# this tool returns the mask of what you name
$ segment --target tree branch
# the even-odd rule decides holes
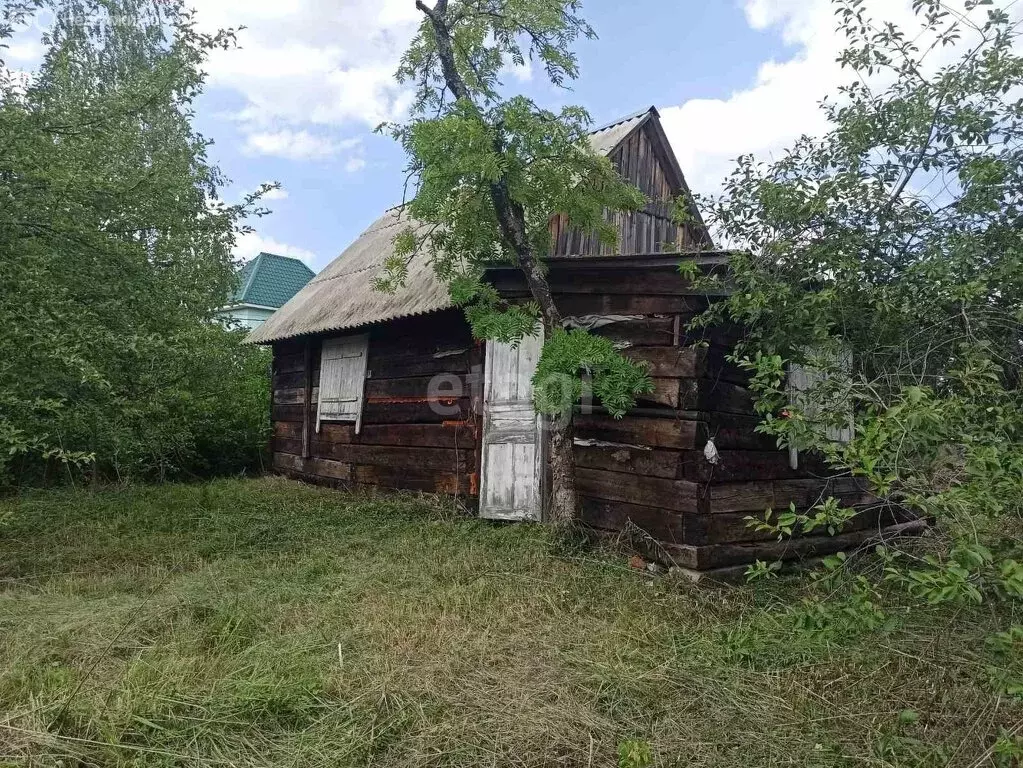
[[[561,316],[556,306],[542,266],[536,257],[528,237],[525,221],[525,213],[520,203],[513,199],[506,181],[503,177],[489,184],[491,198],[501,233],[505,242],[515,253],[533,297],[539,305],[547,333],[561,327]],[[455,97],[471,104],[479,114],[479,108],[473,100],[464,80],[457,70],[452,44],[452,35],[445,16],[448,0],[438,0],[433,9],[429,9],[421,0],[417,0],[416,6],[425,13],[431,23],[446,85]],[[494,137],[495,151],[499,154],[504,150],[499,135]]]

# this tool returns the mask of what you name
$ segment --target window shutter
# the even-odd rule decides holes
[[[789,367],[787,378],[787,386],[790,404],[800,409],[808,419],[814,420],[822,409],[820,403],[812,401],[810,394],[817,385],[824,381],[825,373],[817,368],[792,363]],[[847,425],[841,427],[831,426],[826,427],[826,436],[828,440],[841,443],[847,443],[852,439],[854,426],[853,415],[850,409]],[[852,375],[852,360],[850,352],[846,350],[839,353],[833,358],[843,370],[847,378]],[[798,446],[790,446],[790,464],[794,470],[798,468]]]
[[[316,431],[319,432],[321,421],[348,421],[356,423],[356,434],[360,431],[368,352],[368,334],[324,340],[322,347]]]

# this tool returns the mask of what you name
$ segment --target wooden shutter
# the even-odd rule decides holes
[[[497,342],[487,342],[484,390],[485,405],[480,502],[480,517],[492,519],[539,521],[542,517],[544,464],[543,438],[539,415],[535,412],[532,400],[532,379],[538,363],[543,341],[541,332],[536,336],[526,336],[515,346]]]
[[[321,421],[348,421],[356,423],[356,433],[360,432],[368,351],[368,334],[324,340],[322,345],[320,379],[316,430],[319,432]]]
[[[795,364],[790,364],[787,376],[787,387],[790,403],[799,409],[808,419],[813,420],[823,409],[821,404],[813,399],[814,388],[825,380],[825,373],[817,368]],[[849,410],[847,425],[839,427],[833,426],[826,427],[826,438],[831,441],[847,444],[852,438],[854,430],[853,413]],[[851,355],[847,350],[832,357],[833,362],[843,369],[847,377],[852,373],[852,362]],[[790,446],[790,464],[794,470],[798,467],[798,454],[799,446]]]

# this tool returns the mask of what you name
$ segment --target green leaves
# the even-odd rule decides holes
[[[620,742],[618,749],[618,768],[647,768],[653,764],[653,753],[650,744],[643,740],[631,739]]]
[[[652,391],[653,384],[645,368],[621,355],[610,340],[576,329],[570,331],[559,329],[546,341],[534,379],[534,402],[539,413],[560,414],[569,411],[581,397],[593,395],[615,418],[621,418],[635,403],[635,395]]]
[[[240,346],[241,336],[211,323],[235,285],[231,250],[246,215],[260,215],[259,197],[274,185],[265,185],[233,206],[218,200],[223,175],[207,161],[207,140],[191,126],[192,102],[204,84],[203,61],[210,50],[230,45],[231,33],[200,33],[182,2],[53,0],[54,26],[42,67],[26,90],[0,74],[0,132],[6,139],[0,166],[0,249],[4,254],[4,289],[0,294],[0,469],[15,467],[21,479],[34,479],[52,465],[66,477],[65,468],[127,479],[209,471],[214,466],[234,471],[256,460],[265,435],[268,400],[265,354]]]
[[[408,175],[415,191],[404,210],[420,227],[413,236],[403,232],[394,240],[395,252],[377,286],[392,291],[408,278],[407,259],[418,250],[426,250],[436,275],[448,284],[453,301],[464,308],[475,337],[511,343],[534,333],[541,318],[547,335],[535,383],[535,404],[544,413],[565,413],[583,396],[595,396],[618,417],[634,404],[636,395],[653,386],[645,371],[620,355],[609,342],[578,331],[564,332],[548,291],[536,287],[545,281],[543,262],[550,250],[551,219],[560,215],[569,225],[594,234],[600,242],[614,247],[618,235],[610,213],[642,208],[645,196],[621,178],[608,159],[593,152],[588,140],[589,116],[583,108],[571,106],[555,111],[543,108],[527,97],[503,94],[500,76],[507,66],[539,61],[553,85],[562,85],[578,74],[572,43],[594,33],[579,16],[577,0],[452,0],[448,4],[426,5],[424,22],[401,63],[397,80],[417,87],[409,122],[387,128],[409,156]],[[510,264],[528,272],[533,301],[523,304],[505,301],[483,280],[488,267]]]
[[[776,535],[779,541],[798,534],[810,534],[823,528],[831,537],[844,531],[848,523],[857,515],[855,509],[842,507],[835,497],[829,497],[806,513],[799,512],[793,502],[787,510],[777,513],[770,508],[765,511],[762,520],[751,516],[744,518],[748,528],[758,531]]]
[[[903,29],[868,16],[867,5],[859,0],[839,0],[835,7],[848,44],[839,59],[851,75],[839,98],[822,105],[832,129],[820,138],[802,138],[772,163],[741,157],[719,198],[706,202],[705,213],[726,240],[743,249],[732,258],[728,279],[734,290],[718,312],[749,330],[734,357],[751,375],[762,420],[758,430],[800,450],[818,452],[836,473],[865,478],[877,493],[933,522],[941,544],[915,558],[889,558],[887,581],[928,603],[1020,598],[1018,522],[1023,515],[1023,316],[1023,109],[1005,96],[1023,87],[1023,58],[1018,54],[1020,33],[1002,9],[969,2],[970,17],[943,3],[919,0],[916,21]],[[842,528],[836,510],[792,511],[751,524],[784,536],[810,525],[830,531]],[[785,374],[794,362],[820,372],[811,388],[792,397]],[[853,415],[854,439],[842,445],[828,435]],[[849,350],[851,366],[821,354],[810,360],[812,350]],[[707,279],[693,273],[694,285],[712,287]]]
[[[486,0],[479,2],[453,0],[447,5],[446,16],[452,31],[452,45],[457,73],[467,86],[472,100],[484,106],[500,101],[501,74],[514,66],[521,66],[528,60],[540,63],[552,85],[561,86],[578,75],[577,59],[571,47],[579,38],[595,38],[594,30],[578,15],[581,4],[576,0]],[[437,40],[428,17],[422,24],[420,32],[402,58],[397,74],[399,83],[414,83],[417,87],[413,111],[424,113],[433,111],[444,106],[444,80],[437,49]]]

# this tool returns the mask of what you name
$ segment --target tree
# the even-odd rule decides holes
[[[0,161],[0,240],[4,271],[0,308],[0,469],[13,467],[25,477],[51,458],[116,476],[162,476],[211,464],[199,454],[218,432],[225,443],[213,442],[224,453],[230,437],[244,442],[250,459],[257,456],[266,413],[256,416],[249,398],[233,385],[262,358],[258,350],[239,349],[240,336],[211,325],[216,307],[222,306],[235,280],[231,251],[244,216],[256,212],[257,193],[234,207],[219,202],[218,190],[226,181],[207,157],[208,142],[192,126],[193,104],[203,85],[202,63],[210,50],[231,45],[230,32],[207,35],[196,30],[191,14],[178,0],[55,0],[4,5],[0,34],[8,37],[17,21],[41,7],[52,8],[56,22],[43,39],[46,51],[40,70],[26,80],[0,67],[0,131],[4,148]]]
[[[576,513],[571,411],[582,389],[588,386],[610,411],[620,416],[650,384],[645,371],[619,355],[608,341],[577,331],[567,332],[547,280],[544,260],[549,250],[549,219],[556,213],[566,214],[573,225],[598,234],[603,242],[615,243],[616,231],[605,216],[608,211],[634,210],[645,202],[639,191],[623,181],[606,158],[596,156],[587,143],[588,114],[580,107],[567,107],[556,113],[542,108],[524,96],[502,97],[500,75],[507,66],[539,61],[553,85],[561,85],[577,76],[577,63],[570,46],[580,37],[594,37],[592,29],[578,16],[579,0],[436,0],[432,6],[416,1],[425,18],[398,71],[399,82],[415,84],[416,94],[410,122],[390,128],[407,153],[415,193],[406,211],[426,228],[402,232],[396,239],[396,253],[378,287],[391,290],[406,279],[408,258],[422,248],[429,248],[437,274],[449,284],[455,302],[464,306],[475,337],[512,342],[534,333],[539,321],[546,339],[534,384],[537,409],[559,417],[550,428],[550,462],[553,478],[551,513],[554,524],[569,525]],[[501,260],[520,267],[533,300],[527,305],[509,305],[480,279],[483,268]]]
[[[823,138],[801,138],[779,161],[763,164],[745,156],[709,208],[710,220],[739,251],[731,262],[732,295],[703,319],[712,323],[725,314],[750,329],[737,357],[754,375],[764,430],[782,443],[824,453],[837,472],[862,476],[891,500],[936,520],[948,540],[945,549],[910,567],[890,567],[889,576],[929,599],[980,598],[982,585],[1023,596],[1013,524],[1023,515],[1023,399],[1019,383],[1023,356],[1023,59],[1017,53],[1021,35],[1007,12],[989,2],[966,2],[956,7],[936,0],[914,2],[919,28],[906,30],[867,17],[862,0],[839,0],[835,10],[849,43],[839,60],[851,73],[851,84],[824,106],[832,128]],[[819,384],[793,402],[785,387],[785,367],[794,362],[820,369]],[[847,424],[853,413],[856,433],[848,445],[831,441],[832,428]]]

